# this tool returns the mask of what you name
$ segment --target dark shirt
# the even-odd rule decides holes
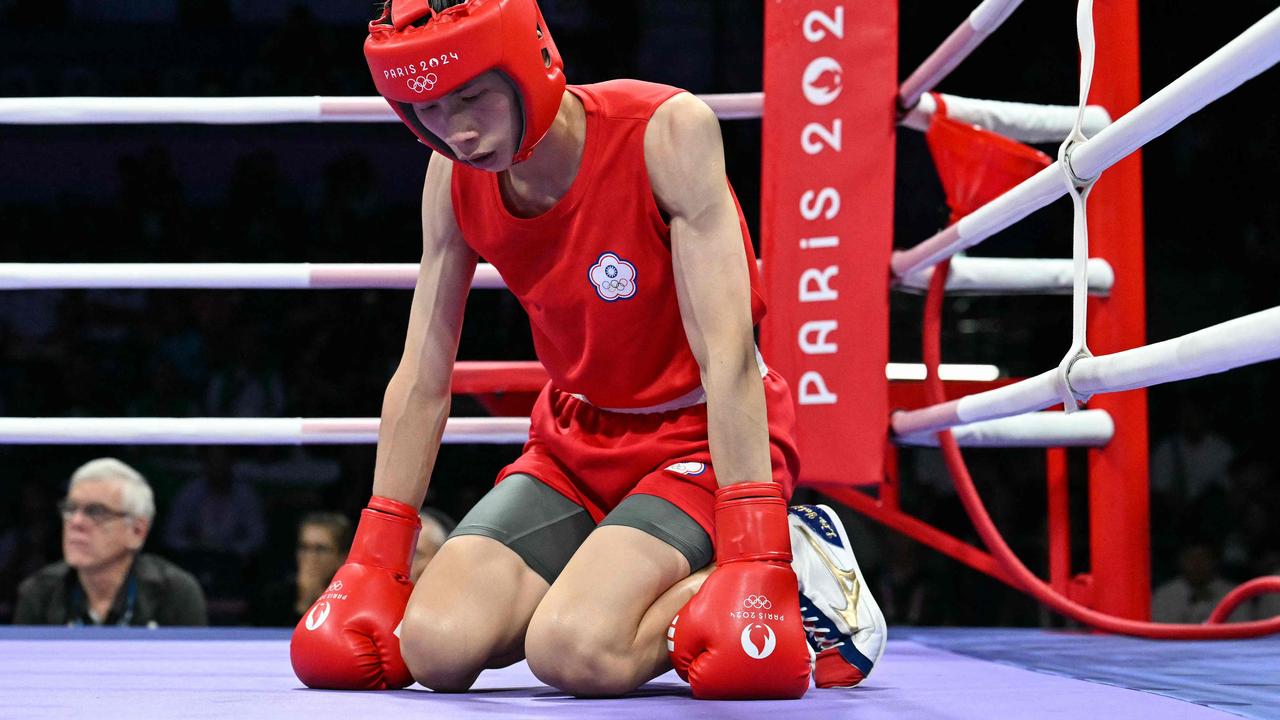
[[[252,620],[255,625],[265,627],[294,627],[302,617],[295,609],[297,598],[297,577],[295,573],[276,581],[266,583],[259,594],[254,599],[252,610]]]
[[[157,556],[144,553],[137,556],[102,625],[159,626],[203,626],[208,624],[206,601],[203,592],[194,577],[176,565]],[[30,625],[95,625],[88,611],[87,595],[80,584],[78,574],[64,562],[60,561],[47,566],[22,582],[19,588],[13,624]]]

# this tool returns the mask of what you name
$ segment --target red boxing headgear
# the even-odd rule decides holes
[[[558,112],[566,84],[562,59],[549,33],[536,0],[469,0],[436,13],[428,0],[388,0],[381,17],[370,23],[364,51],[376,88],[410,129],[426,144],[453,160],[457,158],[445,142],[427,130],[413,111],[412,104],[437,100],[489,70],[496,70],[512,83],[520,99],[524,128],[513,161],[523,161],[548,132]]]

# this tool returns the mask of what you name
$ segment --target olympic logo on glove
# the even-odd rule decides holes
[[[341,580],[334,580],[325,592],[338,592],[343,588],[343,584]]]
[[[771,609],[772,605],[770,601],[766,596],[758,595],[751,595],[745,599],[743,604],[745,608],[768,610],[766,609]]]
[[[308,614],[305,621],[305,626],[309,631],[313,631],[319,628],[327,619],[331,610],[329,602],[320,602],[315,605]]]
[[[635,266],[612,252],[605,252],[600,255],[596,262],[589,270],[588,277],[600,298],[608,302],[632,298],[635,294],[637,289]]]
[[[420,76],[408,79],[406,83],[409,89],[414,92],[420,94],[428,91],[434,89],[438,81],[438,76],[434,73],[429,73],[424,76]]]
[[[748,624],[742,631],[740,637],[740,644],[745,653],[750,657],[757,660],[761,660],[770,656],[776,648],[777,638],[771,627],[765,624]]]

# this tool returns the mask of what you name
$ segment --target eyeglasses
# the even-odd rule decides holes
[[[65,499],[57,502],[57,508],[64,521],[71,521],[77,512],[81,512],[92,522],[97,525],[101,525],[109,520],[128,517],[129,513],[112,509],[100,503],[89,503],[81,504]]]

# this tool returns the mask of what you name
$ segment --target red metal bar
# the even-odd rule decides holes
[[[885,473],[880,484],[880,490],[879,499],[882,507],[888,510],[900,511],[900,475],[897,449],[891,442],[887,442],[885,452]]]
[[[1150,554],[1147,403],[1145,390],[1099,396],[1089,406],[1107,410],[1114,419],[1118,432],[1106,447],[1089,451],[1089,488],[1091,565],[1095,591],[1095,609],[1114,616],[1144,620],[1149,618],[1150,592]],[[1088,323],[1089,346],[1100,355],[1146,344],[1143,210],[1140,154],[1136,153],[1105,172],[1089,198],[1089,229],[1093,256],[1109,260],[1118,278],[1110,297],[1091,299]],[[1138,0],[1099,0],[1094,4],[1095,28],[1099,56],[1089,102],[1102,105],[1117,119],[1140,102]]]
[[[1069,498],[1067,452],[1065,448],[1048,448],[1046,452],[1047,502],[1048,517],[1049,583],[1057,592],[1067,594],[1070,577],[1071,550],[1070,541]]]
[[[886,508],[877,500],[862,492],[846,486],[808,484],[819,491],[882,524],[958,561],[967,566],[1003,582],[1018,590],[1024,589],[1001,568],[990,554],[931,526],[903,512]]]

